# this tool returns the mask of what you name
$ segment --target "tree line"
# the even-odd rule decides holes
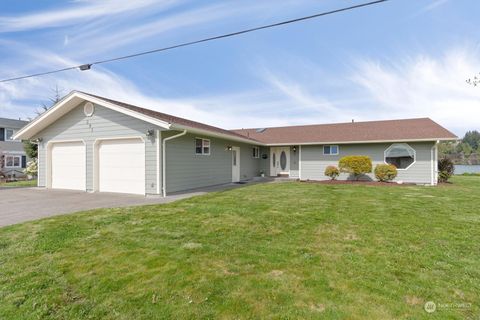
[[[480,132],[476,130],[467,132],[462,140],[453,142],[441,142],[438,146],[439,158],[448,158],[452,160],[455,164],[476,165],[480,165]]]

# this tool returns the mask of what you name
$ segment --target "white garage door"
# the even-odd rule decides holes
[[[99,191],[104,192],[133,193],[131,194],[145,194],[145,143],[140,139],[123,139],[119,140],[107,140],[100,143],[98,153],[98,159]]]
[[[85,145],[81,142],[69,142],[67,143],[56,143],[52,145],[51,154],[51,168],[52,172],[51,177],[51,187],[61,189],[86,190],[86,166]]]

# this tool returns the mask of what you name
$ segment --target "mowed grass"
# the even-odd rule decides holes
[[[0,229],[0,319],[263,319],[477,319],[480,315],[480,177],[454,177],[453,184],[436,187],[391,187],[294,183],[259,184],[193,198],[170,204],[121,209],[98,210],[46,219]],[[435,301],[438,309],[431,315],[424,311],[425,301]]]
[[[34,180],[28,180],[9,182],[0,182],[0,187],[36,187],[37,185],[37,181],[36,179]]]

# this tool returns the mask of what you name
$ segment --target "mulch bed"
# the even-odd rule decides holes
[[[413,183],[406,183],[400,184],[392,182],[367,181],[344,180],[323,180],[319,181],[315,180],[300,180],[300,182],[307,183],[319,184],[336,185],[359,185],[380,186],[413,186],[417,185]]]

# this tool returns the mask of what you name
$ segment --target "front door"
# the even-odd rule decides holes
[[[271,176],[285,175],[289,175],[290,171],[290,147],[272,147],[271,150]]]
[[[232,147],[232,182],[239,182],[240,180],[240,147]]]

